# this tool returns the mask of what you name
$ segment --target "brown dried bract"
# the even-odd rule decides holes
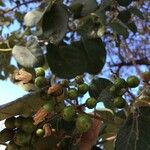
[[[15,70],[13,76],[14,76],[14,80],[19,81],[20,81],[25,84],[30,82],[32,79],[32,74],[26,71],[25,72],[25,68],[24,70],[23,68],[19,70]]]
[[[45,132],[44,137],[51,136],[52,134],[52,130],[51,126],[47,123],[43,125],[43,128]]]
[[[54,85],[50,87],[49,86],[48,93],[49,94],[53,96],[58,96],[62,94],[63,92],[63,90],[62,85],[58,84],[56,84]]]

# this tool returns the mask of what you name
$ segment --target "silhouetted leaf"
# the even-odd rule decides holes
[[[84,16],[90,13],[96,9],[97,7],[97,5],[96,0],[76,0],[72,2],[71,6],[78,5],[76,4],[80,4],[84,7],[82,7],[81,15]]]
[[[82,74],[85,72],[92,73],[90,74],[95,74],[99,73],[104,65],[106,57],[106,53],[105,48],[101,40],[99,39],[83,39],[83,40],[79,42],[75,42],[70,45],[59,47],[49,44],[47,47],[47,60],[50,67],[50,68],[55,75],[62,78],[72,78],[80,74]]]
[[[150,111],[150,107],[141,107],[128,117],[125,123],[120,129],[117,135],[116,143],[115,146],[115,150],[121,150],[119,149],[126,150],[149,150],[150,148],[150,116],[149,118]]]
[[[126,27],[125,27],[120,23],[116,21],[115,21],[111,23],[110,26],[115,33],[121,35],[122,35],[126,38],[127,38],[129,34]]]
[[[56,4],[54,4],[50,10],[46,11],[43,17],[42,22],[42,28],[44,37],[50,40],[51,43],[56,43],[60,42],[63,38],[67,31],[68,19],[69,19],[68,17],[68,13],[64,5]]]

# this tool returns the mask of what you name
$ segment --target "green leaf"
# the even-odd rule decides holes
[[[143,13],[138,9],[134,7],[132,7],[131,9],[130,7],[130,12],[136,16],[143,20],[144,18]]]
[[[81,15],[83,16],[87,15],[92,12],[97,8],[97,4],[96,0],[74,0],[71,5],[71,6],[75,5],[80,4],[84,7],[82,7]]]
[[[68,18],[69,19],[67,10],[64,5],[56,4],[54,4],[50,10],[46,11],[43,17],[42,22],[42,28],[44,37],[50,40],[51,43],[57,43],[61,41],[65,35],[67,31],[68,22]]]
[[[130,115],[123,126],[120,129],[117,135],[116,143],[115,146],[115,150],[121,150],[119,149],[126,150],[146,150],[150,149],[150,144],[149,146],[150,140],[150,118],[149,116],[150,112],[150,108],[149,106],[147,107],[139,107],[137,111],[136,109],[136,112]]]
[[[96,78],[98,79],[94,79],[90,85],[89,88],[89,92],[90,96],[95,98],[99,100],[96,101],[101,102],[103,102],[105,106],[106,107],[112,109],[114,108],[113,103],[113,97],[110,93],[110,88],[113,84],[110,80],[103,78]]]
[[[114,120],[114,114],[112,110],[110,109],[104,108],[106,109],[102,109],[96,110],[96,113],[98,113],[102,119],[105,119],[102,121],[106,122],[104,121],[109,122],[113,122]]]
[[[26,46],[15,45],[12,50],[12,53],[16,60],[19,64],[25,67],[30,68],[41,66],[44,64],[44,58],[43,53],[39,45],[38,46],[38,41],[35,40],[37,39],[32,38],[34,39],[32,39],[26,43]]]
[[[71,45],[60,46],[60,47],[49,44],[47,47],[47,60],[50,67],[50,68],[55,75],[62,78],[72,78],[85,72],[92,73],[90,74],[95,74],[99,73],[104,65],[106,57],[106,52],[103,43],[100,39],[84,39],[81,41],[72,43]]]
[[[111,23],[110,26],[115,33],[121,35],[122,35],[126,38],[127,38],[129,34],[126,27],[124,26],[123,25],[123,24],[117,21],[115,21]]]
[[[37,24],[40,20],[42,16],[43,13],[37,10],[33,10],[33,11],[27,13],[24,17],[24,21],[25,25],[31,27],[37,25]]]
[[[138,32],[137,31],[137,28],[134,22],[130,22],[132,23],[127,24],[128,28],[134,33]]]

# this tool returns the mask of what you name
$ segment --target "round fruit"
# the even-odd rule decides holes
[[[39,67],[35,69],[36,77],[43,76],[44,78],[45,74],[45,70],[41,67]]]
[[[117,0],[117,1],[120,6],[124,6],[125,7],[129,5],[132,1],[133,0]]]
[[[78,86],[78,90],[79,94],[84,94],[89,90],[89,86],[85,83],[82,84]]]
[[[122,97],[118,97],[114,99],[114,106],[118,108],[122,108],[125,107],[126,103],[125,99],[122,98]]]
[[[76,76],[75,78],[75,82],[80,85],[81,84],[85,83],[84,82],[83,77],[81,76]]]
[[[121,11],[118,16],[118,19],[122,21],[123,23],[127,23],[131,17],[131,14],[129,10],[123,10],[125,11]]]
[[[114,86],[119,89],[126,88],[127,84],[125,80],[121,78],[117,78],[114,83]]]
[[[85,103],[87,108],[92,109],[96,106],[97,102],[95,98],[89,98],[85,101],[87,102]]]
[[[22,128],[25,132],[30,133],[32,133],[36,128],[36,127],[33,123],[33,119],[31,118],[28,118],[24,119],[22,126]]]
[[[15,123],[14,123],[16,128],[21,128],[22,125],[25,118],[21,116],[20,116],[15,119]]]
[[[77,130],[81,133],[87,132],[91,127],[92,125],[92,121],[90,117],[90,116],[83,114],[84,115],[80,115],[77,119],[76,122],[76,126]]]
[[[5,142],[12,140],[14,136],[14,130],[5,128],[5,130],[4,128],[1,132],[0,130],[0,142],[4,143]]]
[[[29,134],[25,132],[20,130],[21,131],[19,131],[15,134],[14,141],[17,145],[21,146],[28,145],[30,142],[31,138],[31,134]]]
[[[54,101],[52,100],[48,101],[43,105],[43,107],[46,111],[51,112],[54,110]]]
[[[11,117],[7,119],[6,118],[4,125],[5,123],[5,127],[8,128],[12,129],[15,128],[15,123],[14,125],[15,121],[15,117]]]
[[[20,146],[17,145],[12,141],[11,140],[7,146],[7,149],[10,150],[20,150]]]
[[[45,130],[40,128],[36,130],[36,135],[40,137],[43,137],[45,133],[44,131]]]
[[[72,100],[77,98],[78,96],[78,91],[74,88],[70,89],[67,91],[67,97]]]
[[[47,85],[47,81],[44,77],[40,76],[36,78],[35,81],[35,85],[40,88],[41,88]]]
[[[142,73],[142,78],[143,76],[144,81],[148,81],[146,82],[150,81],[150,72],[147,71]]]
[[[134,76],[129,76],[127,79],[128,88],[129,87],[133,88],[137,87],[140,83],[140,81],[138,77]]]
[[[63,80],[61,83],[62,86],[64,87],[68,87],[69,85],[69,81],[67,80]]]
[[[76,114],[75,108],[72,106],[66,106],[63,110],[63,119],[67,121],[69,121],[73,120]]]

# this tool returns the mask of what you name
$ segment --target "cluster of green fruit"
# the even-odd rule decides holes
[[[35,73],[36,77],[34,81],[35,86],[39,87],[37,88],[42,88],[47,85],[48,85],[48,82],[46,78],[45,77],[45,70],[41,67],[39,67],[35,69]]]
[[[6,150],[24,150],[35,149],[33,148],[32,148],[34,144],[38,139],[41,134],[40,132],[40,135],[38,129],[37,131],[37,126],[34,125],[32,117],[30,117],[26,118],[22,116],[17,116],[19,117],[11,117],[5,120],[5,124],[4,122],[6,128],[3,129],[0,133],[0,140],[3,144],[4,143],[9,141],[8,146],[7,144]]]
[[[114,84],[110,89],[110,93],[115,97],[114,100],[114,106],[118,108],[124,108],[126,104],[126,102],[124,98],[122,97],[124,93],[125,93],[127,88],[133,88],[137,87],[140,83],[140,81],[138,77],[134,76],[129,76],[125,82],[125,80],[121,78],[117,78],[114,83]]]

